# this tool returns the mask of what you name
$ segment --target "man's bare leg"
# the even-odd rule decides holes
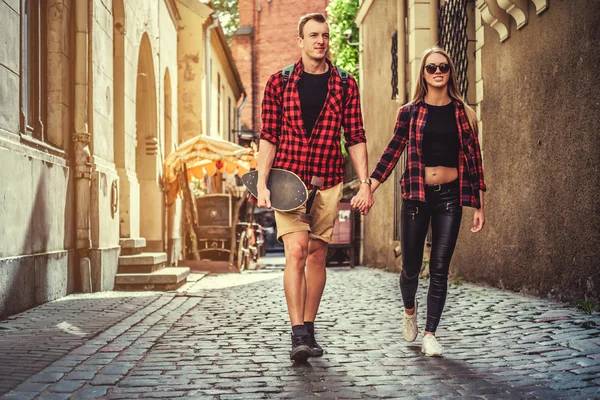
[[[321,240],[315,239],[309,239],[308,252],[305,275],[306,283],[306,298],[304,312],[304,321],[314,322],[316,317],[326,282],[326,269],[325,264],[328,244]]]
[[[327,244],[321,240],[317,240],[309,239],[308,255],[305,274],[306,278],[306,299],[304,313],[304,322],[308,337],[308,343],[314,357],[322,356],[324,352],[322,348],[316,341],[314,324],[326,282],[326,267],[325,269],[327,250]]]
[[[292,349],[290,353],[290,358],[295,361],[302,362],[312,355],[312,351],[308,344],[308,336],[303,320],[306,297],[306,291],[305,268],[308,251],[308,231],[287,234],[283,236],[284,248],[286,260],[286,265],[284,271],[284,289],[290,320],[292,327]]]
[[[284,289],[290,320],[292,326],[304,324],[304,313],[306,297],[305,264],[308,252],[308,232],[294,232],[283,236],[286,265],[284,271]]]

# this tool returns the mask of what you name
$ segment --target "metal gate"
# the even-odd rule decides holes
[[[468,17],[467,8],[467,3],[474,0],[447,0],[444,5],[440,8],[439,21],[439,38],[440,46],[446,50],[452,58],[455,64],[458,87],[463,96],[466,98],[468,87],[467,70],[468,72],[468,62],[467,49],[469,40],[467,36]]]

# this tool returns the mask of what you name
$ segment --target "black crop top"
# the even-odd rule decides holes
[[[423,146],[422,150],[426,167],[442,166],[458,168],[458,156],[460,144],[455,114],[455,109],[454,102],[444,106],[434,106],[427,104],[428,112],[426,123],[424,130]]]

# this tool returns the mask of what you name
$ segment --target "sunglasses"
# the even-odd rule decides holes
[[[447,73],[450,69],[450,65],[447,63],[440,63],[439,65],[431,64],[427,64],[425,67],[426,72],[430,74],[435,74],[438,68],[439,68],[440,72],[443,74]]]

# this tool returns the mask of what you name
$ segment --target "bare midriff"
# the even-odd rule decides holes
[[[453,167],[438,166],[434,167],[425,167],[425,184],[430,184],[430,185],[447,183],[456,180],[458,177],[458,169]]]

